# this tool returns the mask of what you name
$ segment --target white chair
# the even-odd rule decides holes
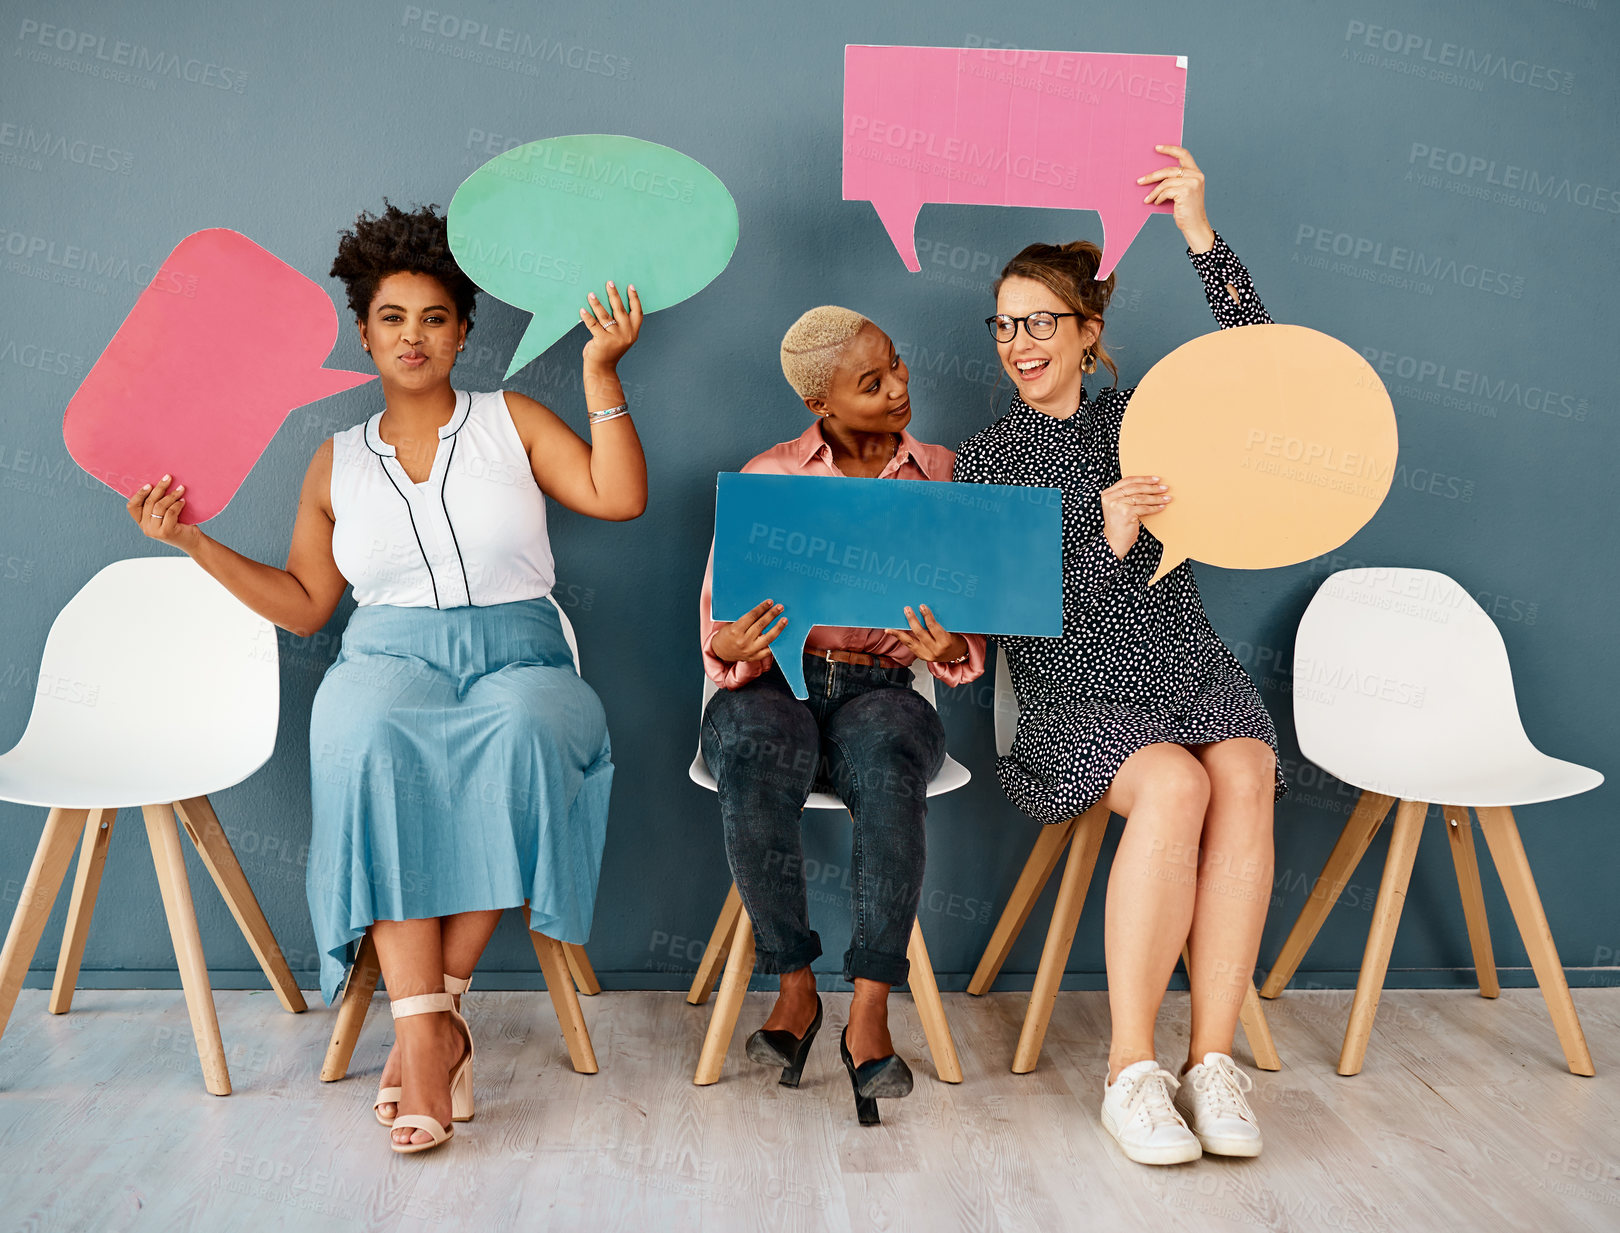
[[[599,1069],[577,994],[595,995],[601,989],[583,947],[528,931],[575,1071],[594,1075]],[[381,976],[375,945],[368,931],[361,939],[342,992],[320,1077],[323,1082],[334,1082],[345,1078]],[[548,597],[556,609],[577,673],[580,669],[580,657],[575,630],[553,595]],[[528,908],[522,909],[527,924]]]
[[[46,640],[34,703],[25,732],[15,747],[0,757],[0,799],[47,807],[50,811],[0,956],[0,1032],[5,1028],[76,846],[82,844],[49,1005],[52,1014],[69,1011],[115,818],[119,808],[141,808],[207,1090],[229,1095],[231,1086],[183,855],[175,824],[177,814],[285,1010],[299,1013],[307,1007],[207,796],[245,780],[268,760],[274,747],[280,709],[276,632],[186,557],[151,557],[117,561],[98,572],[57,615]]]
[[[751,923],[733,882],[701,960],[686,1001],[697,1006],[707,1000],[724,963],[724,974],[694,1080],[700,1086],[718,1082],[754,966],[755,947]],[[908,948],[910,967],[909,985],[940,1081],[962,1083],[962,1072],[920,926],[914,921]],[[970,771],[948,755],[937,775],[929,783],[925,794],[930,798],[958,789],[970,781]],[[718,784],[705,762],[700,743],[688,773],[692,782],[715,792]],[[935,678],[919,661],[912,666],[913,688],[935,707]],[[844,810],[848,806],[833,793],[811,792],[805,808]],[[701,714],[718,688],[705,677]]]
[[[976,996],[988,992],[1066,847],[1069,852],[1012,1065],[1013,1073],[1028,1073],[1036,1068],[1110,815],[1100,802],[1078,817],[1043,827],[966,991]],[[994,729],[998,756],[1006,756],[1013,746],[1020,709],[1010,678],[1005,651],[998,646],[994,698]],[[1279,1071],[1281,1063],[1262,1007],[1251,981],[1239,1015],[1258,1069]],[[1183,962],[1188,962],[1188,950],[1183,944]]]
[[[1531,743],[1521,724],[1504,642],[1494,623],[1465,590],[1444,574],[1422,569],[1360,569],[1337,572],[1323,583],[1301,619],[1295,647],[1293,697],[1299,745],[1308,759],[1363,792],[1264,984],[1263,996],[1276,997],[1288,982],[1388,812],[1399,801],[1338,1071],[1349,1076],[1361,1069],[1428,806],[1439,803],[1448,835],[1482,997],[1496,997],[1499,992],[1468,809],[1475,810],[1571,1071],[1592,1076],[1593,1066],[1510,807],[1555,799],[1594,789],[1604,778],[1595,770],[1545,755]]]

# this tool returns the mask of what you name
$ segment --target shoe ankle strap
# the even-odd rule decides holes
[[[447,973],[442,977],[446,993],[456,996],[464,994],[469,988],[472,982],[472,977],[458,978]]]
[[[450,994],[441,992],[390,1000],[390,1009],[393,1019],[431,1013],[448,1012],[453,1010],[453,1002]]]

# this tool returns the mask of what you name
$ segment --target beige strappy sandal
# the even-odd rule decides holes
[[[374,1115],[379,1124],[391,1128],[394,1124],[394,1118],[385,1118],[381,1111],[383,1104],[399,1104],[403,1089],[397,1086],[379,1086],[374,1104]],[[472,1101],[470,1097],[472,1041],[469,1027],[458,1009],[452,1004],[451,1013],[468,1041],[469,1094],[466,1117],[453,1117],[453,1120],[471,1120]],[[446,992],[454,998],[460,998],[470,987],[472,977],[460,978],[444,973],[443,980]]]
[[[390,1147],[396,1153],[409,1154],[436,1148],[453,1137],[453,1123],[457,1120],[469,1120],[472,1114],[471,1056],[472,1044],[468,1035],[468,1052],[450,1073],[452,1120],[450,1124],[440,1124],[434,1117],[424,1114],[400,1114],[394,1120],[393,1126],[425,1130],[432,1137],[428,1143],[390,1141]],[[451,993],[435,993],[399,999],[390,1002],[390,1010],[395,1019],[421,1014],[448,1013],[464,1027],[465,1022],[455,1010]]]
[[[473,1066],[474,1046],[469,1026],[463,1014],[453,1003],[451,1013],[452,1021],[462,1033],[467,1043],[467,1053],[463,1063],[465,1068],[465,1098],[458,1104],[454,1083],[452,1089],[452,1121],[469,1121],[474,1117]],[[470,988],[472,977],[461,979],[445,973],[443,981],[447,993],[457,1000]]]

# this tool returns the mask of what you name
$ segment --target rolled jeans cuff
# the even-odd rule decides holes
[[[905,984],[909,975],[909,958],[904,954],[896,955],[862,947],[851,947],[845,954],[843,975],[845,980],[865,979],[891,985]]]
[[[766,974],[780,974],[795,971],[808,966],[824,952],[818,932],[812,931],[805,940],[783,952],[772,952],[758,948],[758,934],[756,929],[756,948],[755,971]]]

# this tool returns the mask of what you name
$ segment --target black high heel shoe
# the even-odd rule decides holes
[[[815,1016],[802,1038],[784,1029],[760,1029],[751,1034],[746,1043],[746,1053],[749,1059],[762,1064],[782,1067],[780,1085],[798,1088],[811,1045],[823,1021],[822,1005],[818,993]]]
[[[859,1123],[864,1126],[881,1124],[876,1101],[878,1097],[894,1098],[906,1096],[913,1090],[913,1075],[907,1063],[896,1054],[891,1054],[856,1065],[847,1047],[847,1025],[840,1039],[841,1057],[851,1080]]]

